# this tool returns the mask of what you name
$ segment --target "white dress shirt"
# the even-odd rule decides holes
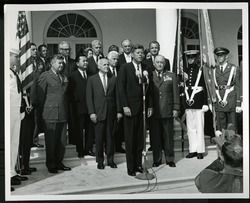
[[[125,59],[127,63],[130,63],[132,60],[131,54],[128,54],[128,55],[125,53],[124,52]]]
[[[87,79],[87,76],[86,71],[84,71],[79,68],[78,69],[78,70],[82,76],[82,77]]]

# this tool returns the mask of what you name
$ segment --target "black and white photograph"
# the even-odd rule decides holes
[[[119,2],[113,3],[4,4],[4,143],[5,201],[46,200],[170,199],[249,198],[249,90],[248,3],[214,3]]]

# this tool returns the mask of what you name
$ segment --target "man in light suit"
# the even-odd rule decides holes
[[[178,112],[180,107],[179,95],[176,77],[174,73],[168,71],[164,71],[165,62],[165,58],[161,55],[156,55],[154,62],[155,71],[153,71],[153,91],[154,99],[153,106],[154,112],[152,118],[152,137],[153,159],[153,167],[158,167],[162,162],[162,148],[164,151],[166,163],[171,167],[175,167],[174,158],[174,134],[173,130],[174,126],[173,122],[173,118],[178,116]]]
[[[124,40],[123,40],[121,44],[123,51],[123,53],[119,55],[119,61],[118,61],[120,68],[123,64],[127,63],[130,63],[132,60],[131,52],[133,44],[132,46],[132,44],[131,40],[127,39],[126,39]]]
[[[11,186],[16,185],[20,185],[22,180],[26,180],[29,178],[18,175],[15,169],[16,164],[17,162],[19,143],[20,128],[21,122],[22,117],[20,111],[21,111],[22,95],[22,91],[21,82],[16,71],[16,65],[14,64],[12,66],[10,70],[10,79],[9,83],[10,87],[10,148],[11,146],[10,155],[10,170],[11,182]],[[11,55],[11,59],[13,58],[15,60],[16,57]],[[11,191],[15,191],[13,187],[11,187]],[[16,62],[12,61],[11,62],[11,63],[15,63]]]
[[[116,152],[123,153],[125,153],[125,151],[122,146],[122,141],[124,141],[124,136],[123,119],[121,118],[122,119],[118,121],[120,122],[115,122],[114,131],[113,131],[115,139],[115,148]],[[109,70],[108,75],[112,76],[117,77],[119,73],[119,68],[118,63],[119,55],[117,51],[110,51],[107,56],[107,57],[109,61]],[[120,102],[117,103],[118,107],[120,107]],[[117,92],[118,96],[118,102],[119,100],[119,92]],[[120,109],[120,112],[122,112],[122,109]]]
[[[87,86],[87,102],[88,112],[90,116],[91,121],[95,124],[96,150],[96,160],[98,169],[104,169],[104,151],[103,147],[105,142],[107,158],[107,164],[112,168],[117,168],[117,166],[114,162],[114,138],[113,129],[115,118],[119,119],[122,115],[119,113],[117,113],[116,98],[116,79],[114,76],[108,77],[109,65],[108,60],[103,58],[98,61],[99,72],[88,79]]]
[[[73,134],[74,138],[74,142],[76,145],[76,149],[78,153],[78,157],[80,158],[84,157],[84,155],[91,149],[88,149],[89,145],[90,145],[91,147],[93,142],[92,137],[88,137],[88,133],[89,119],[87,108],[86,99],[87,74],[87,64],[88,66],[87,58],[88,57],[83,54],[81,54],[76,57],[76,65],[78,69],[72,73],[69,77],[68,93],[70,105],[72,106],[72,113],[73,117],[72,118],[74,131],[75,133]],[[87,144],[90,142],[91,144]]]
[[[144,47],[138,44],[134,46],[131,53],[133,59],[131,63],[127,63],[122,66],[118,78],[118,83],[121,105],[124,115],[124,130],[126,151],[127,171],[128,175],[135,176],[137,172],[143,172],[142,167],[142,161],[143,139],[144,141],[143,132],[143,87],[142,89],[143,76],[146,72],[149,77],[147,80],[148,81],[146,99],[147,97],[147,113],[149,118],[152,114],[152,87],[150,74],[146,66],[141,63],[144,57]]]
[[[214,54],[216,55],[216,59],[217,63],[214,72],[214,78],[217,98],[217,102],[215,107],[217,122],[216,130],[221,132],[223,128],[226,129],[229,123],[232,123],[236,131],[237,126],[236,121],[236,113],[242,112],[241,104],[240,83],[240,79],[239,68],[232,64],[228,62],[228,58],[229,50],[223,47],[219,47],[214,50]]]
[[[57,173],[59,169],[64,171],[68,170],[72,170],[68,167],[64,166],[62,162],[63,160],[65,149],[65,144],[66,144],[64,135],[63,130],[65,127],[67,120],[67,110],[68,104],[66,94],[68,83],[68,79],[63,73],[63,62],[64,58],[61,54],[57,54],[52,57],[51,62],[51,69],[41,74],[38,83],[38,100],[40,108],[42,108],[42,115],[45,125],[45,134],[46,156],[46,165],[50,173]]]

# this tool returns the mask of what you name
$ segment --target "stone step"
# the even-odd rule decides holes
[[[86,195],[113,194],[111,195],[127,194],[131,195],[143,193],[143,195],[147,195],[148,192],[157,194],[158,193],[167,193],[171,195],[168,198],[175,193],[198,193],[198,192],[194,184],[194,179],[200,171],[206,167],[217,158],[216,148],[210,145],[207,149],[207,153],[203,160],[199,160],[195,158],[191,159],[186,159],[183,152],[176,152],[176,168],[171,168],[165,164],[163,164],[156,168],[151,168],[152,162],[150,155],[145,163],[149,173],[154,174],[155,178],[151,180],[140,180],[127,175],[126,162],[117,163],[118,167],[117,169],[113,169],[107,166],[106,165],[105,170],[99,170],[96,168],[96,164],[90,164],[91,162],[86,165],[84,164],[78,159],[80,165],[76,166],[71,165],[73,171],[65,172],[60,172],[56,175],[48,173],[45,166],[44,166],[30,176],[28,181],[22,182],[22,185],[15,187],[15,191],[11,195],[22,195],[23,200],[27,199],[47,197],[43,195],[84,195],[75,197],[80,198],[86,198]]]

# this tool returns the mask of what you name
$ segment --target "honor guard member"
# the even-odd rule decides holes
[[[232,64],[228,62],[228,55],[230,51],[227,48],[219,47],[214,50],[214,54],[216,55],[216,60],[217,64],[214,70],[214,78],[215,86],[216,90],[217,102],[215,106],[217,124],[216,129],[217,130],[216,134],[220,133],[222,129],[226,129],[229,123],[232,123],[236,129],[236,113],[240,113],[242,111],[241,106],[240,93],[240,89],[239,68]]]
[[[184,52],[186,56],[188,65],[187,70],[187,77],[185,83],[185,101],[186,99],[185,107],[187,130],[189,145],[189,153],[185,158],[192,158],[197,156],[197,159],[203,159],[203,153],[205,152],[204,129],[204,112],[208,111],[207,98],[207,94],[202,69],[200,66],[199,57],[199,50],[189,50]]]

